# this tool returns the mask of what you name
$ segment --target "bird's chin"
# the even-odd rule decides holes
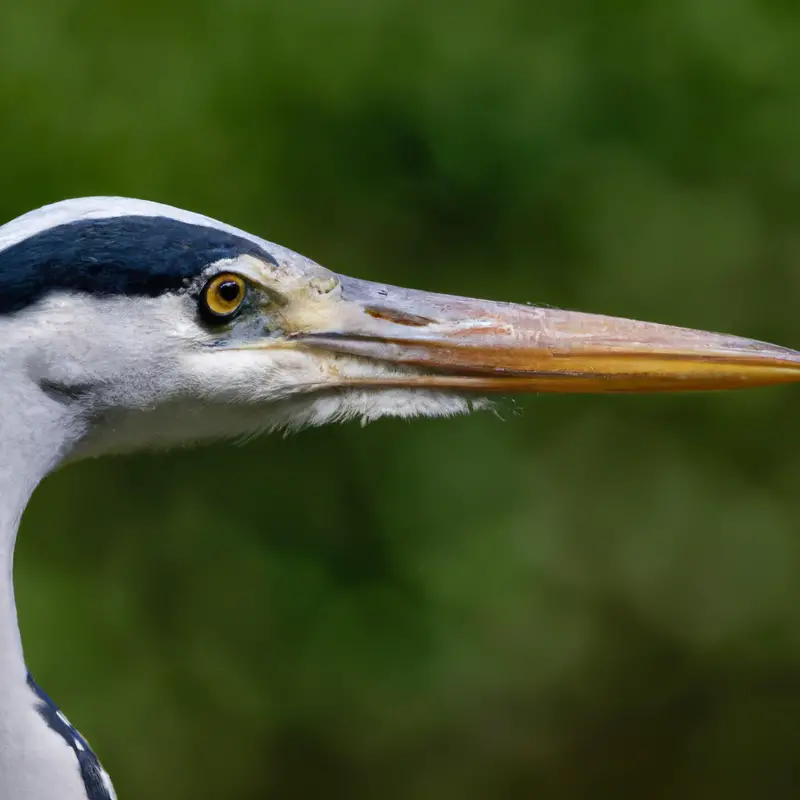
[[[281,430],[293,432],[308,427],[316,427],[335,422],[355,421],[365,424],[387,417],[407,419],[418,417],[447,417],[461,415],[490,407],[490,402],[484,398],[462,396],[452,392],[395,388],[338,388],[294,397],[284,401],[271,410],[269,426],[270,430]]]
[[[492,403],[480,394],[468,391],[459,391],[457,387],[436,385],[441,376],[419,368],[396,365],[376,360],[339,354],[328,354],[323,358],[311,356],[317,362],[313,371],[321,377],[319,381],[308,380],[305,384],[287,384],[283,391],[283,399],[274,405],[271,414],[270,427],[291,430],[353,420],[366,424],[384,417],[408,418],[421,417],[450,417],[488,408]]]

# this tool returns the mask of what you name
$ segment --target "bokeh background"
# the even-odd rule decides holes
[[[800,431],[797,393],[788,387],[739,394],[654,397],[533,397],[472,418],[343,426],[247,444],[82,463],[47,478],[25,517],[17,558],[17,594],[30,669],[95,745],[123,799],[439,798],[794,798],[800,796]],[[720,330],[800,347],[800,7],[788,0],[595,0],[447,2],[416,0],[137,0],[10,0],[0,5],[0,216],[4,220],[49,201],[90,193],[140,196],[202,211],[285,244],[343,273],[420,288],[575,308]]]

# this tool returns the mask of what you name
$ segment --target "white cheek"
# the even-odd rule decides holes
[[[199,350],[188,346],[181,357],[173,359],[167,368],[159,365],[149,372],[151,385],[134,388],[136,378],[125,381],[126,393],[140,393],[143,402],[108,404],[107,411],[99,417],[76,456],[185,445],[208,440],[248,437],[272,430],[292,430],[357,419],[365,424],[381,417],[449,416],[489,407],[486,401],[461,397],[456,394],[414,389],[387,389],[347,388],[346,380],[369,376],[401,376],[411,371],[345,356],[318,356],[302,351],[279,347],[260,350]]]
[[[182,379],[186,384],[197,388],[200,394],[214,400],[241,403],[273,402],[293,394],[311,391],[330,382],[331,376],[317,360],[301,352],[277,348],[266,350],[208,350],[204,352],[191,354],[183,360],[184,375]]]
[[[342,387],[343,382],[361,377],[402,376],[412,371],[347,356],[317,356],[297,350],[275,348],[262,350],[222,351],[198,354],[187,359],[186,366],[192,380],[209,399],[262,408],[257,417],[249,420],[251,426],[255,423],[260,430],[289,430],[359,419],[365,424],[381,417],[449,416],[489,407],[489,402],[479,399],[472,400],[451,393],[396,388],[381,390]],[[259,432],[251,427],[248,432]]]

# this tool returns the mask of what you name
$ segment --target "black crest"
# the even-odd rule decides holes
[[[167,217],[125,216],[116,218],[76,221],[44,230],[0,251],[0,314],[17,311],[37,301],[50,291],[69,290],[101,295],[129,295],[154,296],[178,289],[209,265],[219,260],[249,254],[274,263],[274,259],[253,241],[213,227],[183,222]]]

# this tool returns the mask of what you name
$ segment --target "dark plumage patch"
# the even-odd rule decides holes
[[[37,697],[36,710],[48,726],[62,738],[75,754],[87,794],[87,800],[114,800],[114,796],[109,789],[110,783],[105,772],[87,742],[72,725],[44,691],[39,687],[29,673],[26,682]]]
[[[0,251],[0,314],[21,310],[53,290],[69,290],[101,295],[127,295],[154,296],[180,288],[210,264],[219,260],[249,254],[273,263],[274,259],[254,242],[222,230],[183,222],[166,217],[128,216],[108,219],[76,221],[45,230]]]

